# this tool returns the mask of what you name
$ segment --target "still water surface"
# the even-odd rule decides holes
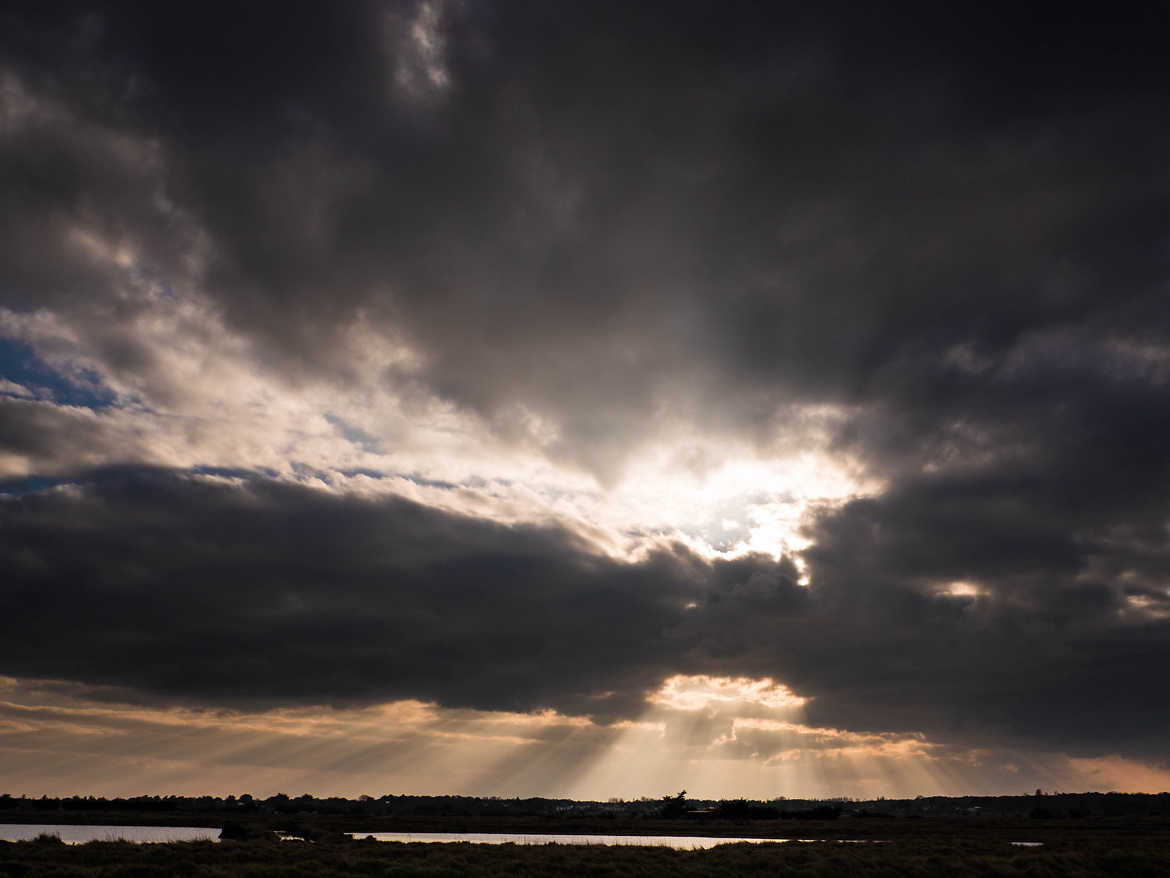
[[[723,844],[746,842],[759,843],[813,842],[818,839],[672,836],[561,834],[458,833],[396,832],[375,832],[371,833],[347,833],[354,839],[364,839],[372,836],[375,840],[383,842],[434,842],[438,843],[467,842],[481,844],[505,844],[509,843],[531,845],[549,844],[582,845],[638,845],[665,846],[680,849],[704,849]],[[868,840],[845,840],[851,842]]]
[[[382,842],[406,842],[499,844],[626,845],[664,846],[679,849],[707,849],[718,845],[743,842],[750,843],[777,843],[826,841],[821,839],[672,836],[564,834],[381,832],[370,833],[347,833],[357,839],[373,838]],[[56,836],[68,844],[81,844],[92,841],[113,841],[122,840],[138,843],[158,843],[207,840],[218,841],[220,828],[116,825],[26,824],[0,824],[0,841],[14,841],[32,840],[43,834]],[[840,843],[881,843],[868,840],[845,839]]]
[[[180,827],[99,825],[0,824],[0,840],[5,841],[31,840],[43,834],[56,836],[68,844],[80,844],[92,841],[108,841],[123,840],[139,843],[157,843],[206,840],[217,841],[220,832],[220,828],[198,827]]]

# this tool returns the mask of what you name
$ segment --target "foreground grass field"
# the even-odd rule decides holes
[[[121,842],[94,842],[73,847],[49,840],[0,844],[0,876],[137,876],[461,876],[526,876],[549,875],[631,876],[671,875],[716,876],[1170,876],[1170,847],[1163,838],[1141,835],[1090,834],[1087,838],[1061,838],[1034,848],[1013,847],[1007,840],[982,838],[901,837],[882,844],[847,844],[836,842],[773,844],[732,844],[695,852],[652,847],[542,845],[401,844],[363,841],[190,843],[139,845]]]

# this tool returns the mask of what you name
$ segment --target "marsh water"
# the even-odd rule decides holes
[[[452,843],[542,845],[546,844],[589,845],[661,846],[687,850],[712,848],[718,845],[736,843],[804,843],[822,841],[838,841],[842,843],[883,843],[879,840],[857,839],[757,838],[737,837],[577,834],[465,833],[414,832],[347,832],[354,839],[372,838],[379,842]],[[67,844],[81,844],[92,841],[125,841],[137,843],[156,843],[198,841],[218,841],[220,829],[211,827],[45,824],[0,824],[0,840],[10,842],[32,840],[42,835],[56,836]],[[1012,846],[1039,847],[1043,843],[1012,841]]]
[[[724,837],[641,835],[541,834],[491,833],[374,832],[370,833],[347,833],[355,839],[371,838],[381,842],[425,842],[440,843],[467,842],[479,844],[509,844],[537,845],[548,844],[577,845],[621,845],[664,846],[679,849],[704,849],[724,844],[739,843],[779,843],[820,841],[815,839]],[[850,842],[869,840],[846,840]]]
[[[0,824],[0,841],[21,841],[34,839],[41,835],[57,836],[67,844],[80,844],[92,841],[111,841],[122,840],[138,843],[158,843],[205,840],[218,841],[220,828],[200,827],[98,825],[47,824]]]

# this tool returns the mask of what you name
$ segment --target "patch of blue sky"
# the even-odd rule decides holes
[[[253,479],[258,476],[270,479],[276,479],[279,475],[278,471],[268,467],[250,468],[207,465],[196,465],[190,468],[194,474],[233,479]]]
[[[60,485],[70,483],[74,479],[66,478],[57,478],[34,475],[5,479],[0,479],[0,495],[11,496],[21,496],[42,493]]]
[[[72,375],[66,375],[52,368],[37,356],[31,347],[22,342],[0,336],[0,378],[22,386],[39,398],[47,399],[60,404],[99,409],[111,405],[115,400],[115,393],[102,383],[99,376],[91,370],[84,370]]]
[[[348,441],[360,447],[365,451],[375,454],[382,454],[381,442],[380,438],[348,422],[333,413],[324,413],[324,419],[330,424]]]
[[[121,472],[133,472],[136,468],[132,466],[115,466],[92,470],[87,474],[56,477],[32,474],[25,476],[0,479],[0,496],[22,496],[41,493],[66,484],[75,484],[90,478]],[[200,475],[243,480],[253,480],[259,478],[277,479],[280,473],[270,467],[247,468],[204,465],[195,465],[186,470],[180,469],[168,470],[152,467],[143,467],[148,471],[166,471],[180,474],[184,472]]]
[[[428,487],[446,490],[452,490],[462,487],[475,487],[470,483],[463,485],[448,481],[429,479],[415,473],[408,473],[380,471],[368,468],[350,468],[336,471],[345,478],[351,478],[361,475],[375,480],[392,479],[401,479],[422,487]]]

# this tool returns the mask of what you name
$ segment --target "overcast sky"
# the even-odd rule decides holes
[[[6,3],[0,27],[0,778],[15,793],[455,793],[582,796],[849,796],[1170,788],[1170,130],[1165,7],[1048,16],[1037,7],[713,3],[383,2],[161,5]]]

